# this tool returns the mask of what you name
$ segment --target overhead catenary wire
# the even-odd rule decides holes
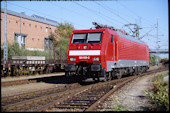
[[[117,16],[128,23],[131,23],[129,21],[117,14],[110,10],[104,6],[97,2],[95,2],[95,3],[103,8],[108,11]],[[122,22],[118,21],[121,23],[122,23]],[[123,24],[124,24],[125,23],[123,23]]]
[[[132,14],[138,17],[139,17],[141,16],[137,14],[132,10],[122,3],[120,2],[118,3],[124,7],[122,8],[126,8],[127,10],[128,11]],[[153,23],[151,21],[144,18],[141,18],[148,21],[144,21],[151,25],[154,25],[150,23]],[[151,22],[148,22],[149,21]]]
[[[122,7],[127,9],[127,11],[128,11],[132,14],[138,17],[142,17],[140,15],[136,14],[133,10],[129,8],[121,2],[117,2],[121,5],[122,5]],[[147,18],[143,18],[143,17],[141,18],[145,21],[142,22],[147,23],[147,25],[153,26],[155,23],[152,22],[154,21],[152,21]],[[165,32],[165,30],[161,28],[160,30],[164,30]],[[144,28],[146,27],[141,27]]]
[[[100,12],[94,10],[82,5],[77,2],[73,2],[76,4],[80,6],[81,7],[82,7],[90,12],[92,12],[97,15],[97,16],[102,17],[106,19],[111,23],[116,24],[112,21],[110,21],[115,19],[113,18],[112,18]],[[119,22],[123,24],[125,23]],[[118,26],[120,27],[119,24]]]
[[[45,15],[53,18],[54,20],[54,18],[57,19],[57,18],[57,17],[44,13],[40,12],[39,11],[28,8],[18,5],[14,4],[15,3],[8,2],[8,4],[12,4],[14,6],[22,8],[29,10],[33,12],[37,12],[36,13]],[[76,25],[83,27],[88,27],[86,25],[82,25],[72,22],[69,23],[74,23]],[[60,19],[62,18],[58,18],[59,19]],[[65,19],[65,21],[66,21],[66,20]]]
[[[70,11],[68,12],[76,15],[80,15],[86,17],[86,19],[89,19],[93,20],[93,18],[92,17],[88,15],[84,15],[83,13],[78,13],[80,12],[70,9],[69,9],[65,7],[63,7],[57,4],[49,2],[51,5],[59,7],[65,10]],[[88,17],[89,18],[87,18],[87,17]]]

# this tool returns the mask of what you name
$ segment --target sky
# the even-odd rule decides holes
[[[20,13],[21,12],[25,12],[26,15],[30,16],[34,14],[47,18],[54,20],[60,23],[64,23],[67,22],[73,25],[75,29],[89,29],[95,26],[91,22],[97,22],[104,25],[113,26],[118,29],[122,29],[131,34],[130,29],[124,25],[127,24],[137,24],[141,28],[143,28],[139,30],[139,37],[143,37],[141,40],[147,43],[150,49],[169,49],[169,23],[168,18],[169,20],[168,9],[168,0],[112,0],[104,1],[100,0],[86,1],[61,1],[55,0],[57,1],[7,1],[7,9],[13,11]],[[169,54],[163,54],[159,57],[165,58],[169,58]],[[4,8],[4,3],[2,0],[1,4],[1,8]],[[131,30],[135,27],[131,26]],[[157,36],[157,29],[158,31],[158,39]],[[156,28],[158,24],[158,29]]]

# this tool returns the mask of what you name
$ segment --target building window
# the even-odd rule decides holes
[[[48,31],[48,27],[46,27],[46,33]]]
[[[52,39],[50,38],[45,38],[44,41],[44,48],[46,49],[50,49],[48,48],[52,49]]]
[[[26,43],[26,39],[27,35],[25,34],[20,33],[22,34],[19,33],[14,33],[14,38],[15,42],[17,42],[18,43],[20,47],[24,47],[25,49]]]
[[[53,31],[51,30],[53,29],[49,28],[49,32]]]
[[[31,24],[28,25],[31,27]]]

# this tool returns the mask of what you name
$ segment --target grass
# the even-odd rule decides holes
[[[114,111],[127,111],[127,106],[123,105],[119,105],[121,104],[117,105],[114,107]]]
[[[167,76],[167,74],[163,74],[159,76],[157,76],[154,80],[154,88],[153,92],[147,92],[145,91],[146,94],[150,96],[151,99],[153,104],[156,106],[153,110],[156,111],[169,111],[169,81],[164,82],[163,79],[163,77]]]
[[[114,107],[113,111],[128,111],[128,106],[120,104],[118,101],[118,99],[116,98]]]

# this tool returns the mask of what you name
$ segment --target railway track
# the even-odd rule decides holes
[[[67,111],[92,111],[93,107],[97,101],[101,98],[108,92],[112,89],[121,87],[122,86],[128,82],[136,78],[135,76],[130,76],[132,77],[127,77],[119,80],[115,80],[110,82],[105,83],[101,83],[93,85],[92,87],[87,90],[84,90],[84,91],[66,99],[58,104],[59,103],[55,104],[55,106],[53,108],[54,111],[58,111],[59,110],[64,111],[62,110]]]
[[[3,97],[1,100],[1,110],[4,111],[10,112],[11,111],[31,111],[37,108],[38,107],[48,103],[48,102],[54,100],[52,99],[57,99],[63,96],[68,93],[70,93],[69,91],[74,89],[80,87],[80,85],[76,83],[74,84],[69,84],[64,86],[53,88],[47,89],[36,91],[16,95],[7,97]]]
[[[157,72],[164,71],[165,69],[158,69],[156,70],[148,71],[148,72],[139,76],[133,76],[125,77],[121,79],[118,79],[107,82],[101,82],[94,84],[83,86],[79,84],[73,84],[67,85],[63,87],[59,87],[51,89],[49,89],[27,93],[22,94],[3,98],[1,100],[1,110],[7,112],[11,112],[18,111],[22,112],[23,111],[69,111],[93,111],[98,104],[104,100],[107,96],[111,94],[115,91],[121,88],[122,86],[138,77],[150,74]]]

